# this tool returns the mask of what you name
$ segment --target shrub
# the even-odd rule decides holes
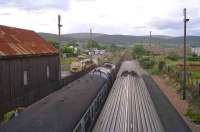
[[[186,58],[188,59],[186,60],[191,61],[200,61],[200,57],[196,56],[191,56]]]
[[[163,61],[159,61],[158,64],[158,68],[161,72],[162,71],[166,63]]]
[[[193,112],[193,110],[192,109],[188,109],[186,113],[185,112],[185,116],[189,117],[193,122],[200,122],[200,114],[198,113]]]
[[[170,52],[168,56],[166,58],[171,60],[175,60],[174,61],[179,59],[179,57],[176,52]]]
[[[132,55],[137,58],[139,56],[145,55],[146,51],[143,45],[137,44],[133,46]]]
[[[149,72],[151,73],[149,74],[156,75],[157,75],[161,73],[159,69],[154,66]]]
[[[140,58],[140,60],[139,60],[141,65],[145,68],[148,69],[152,68],[154,66],[155,62],[151,57],[147,56]]]

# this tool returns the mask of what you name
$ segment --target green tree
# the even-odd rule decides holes
[[[79,53],[80,51],[77,47],[65,45],[63,47],[63,53],[66,53],[68,57],[69,56],[77,56]]]
[[[142,66],[144,66],[142,67],[148,69],[153,68],[153,67],[155,63],[154,59],[152,57],[146,56],[144,56],[140,58],[139,61],[141,65]]]
[[[179,57],[177,53],[178,52],[172,51],[168,54],[167,58],[171,60],[174,60],[175,61],[179,59]]]
[[[146,50],[145,50],[143,45],[140,45],[138,44],[133,46],[132,54],[134,58],[140,57],[146,55]]]
[[[166,65],[165,61],[159,61],[158,66],[159,71],[162,71],[165,65]]]
[[[145,54],[145,50],[143,45],[134,45],[133,50],[134,53],[138,55],[144,55]]]
[[[48,40],[48,44],[49,43],[54,47],[58,49],[59,47],[59,43],[56,41]]]
[[[96,41],[92,40],[88,40],[88,42],[86,46],[88,48],[95,48],[99,49],[101,47],[99,45]]]
[[[76,41],[71,41],[65,44],[65,45],[69,46],[78,47],[79,46]]]
[[[74,47],[72,46],[68,46],[64,45],[63,50],[63,52],[69,54],[73,54],[74,52]]]
[[[112,52],[118,51],[119,48],[117,48],[119,47],[114,44],[111,44],[110,49],[111,53]]]

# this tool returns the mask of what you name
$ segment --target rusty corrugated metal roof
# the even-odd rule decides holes
[[[19,56],[27,55],[31,55],[50,54],[54,54],[58,53],[57,49],[48,43],[36,33],[34,31],[21,29],[17,28],[9,27],[0,25],[0,56],[16,56],[21,55]]]

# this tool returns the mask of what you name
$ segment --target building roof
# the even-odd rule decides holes
[[[102,88],[105,83],[106,83],[106,79],[99,76],[87,74],[86,75],[73,82],[59,90],[49,95],[37,102],[30,106],[23,112],[18,117],[11,120],[0,127],[0,132],[72,132],[75,127],[96,97],[99,92]]]
[[[34,31],[22,29],[11,27],[4,26],[0,25],[0,57],[22,56],[29,55],[41,55],[52,54],[56,54],[58,53],[57,49],[48,43],[36,33]]]

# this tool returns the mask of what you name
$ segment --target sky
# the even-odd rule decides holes
[[[187,15],[190,20],[188,23],[187,35],[196,35],[200,36],[200,0],[0,0],[0,25],[4,25],[27,29],[33,30],[37,32],[54,33],[58,33],[57,24],[57,17],[59,13],[61,16],[61,23],[63,26],[61,30],[62,34],[74,33],[83,32],[89,32],[89,29],[92,28],[93,32],[98,33],[113,34],[134,35],[147,35],[151,30],[153,35],[159,35],[182,36],[183,32],[183,8],[187,8]]]

